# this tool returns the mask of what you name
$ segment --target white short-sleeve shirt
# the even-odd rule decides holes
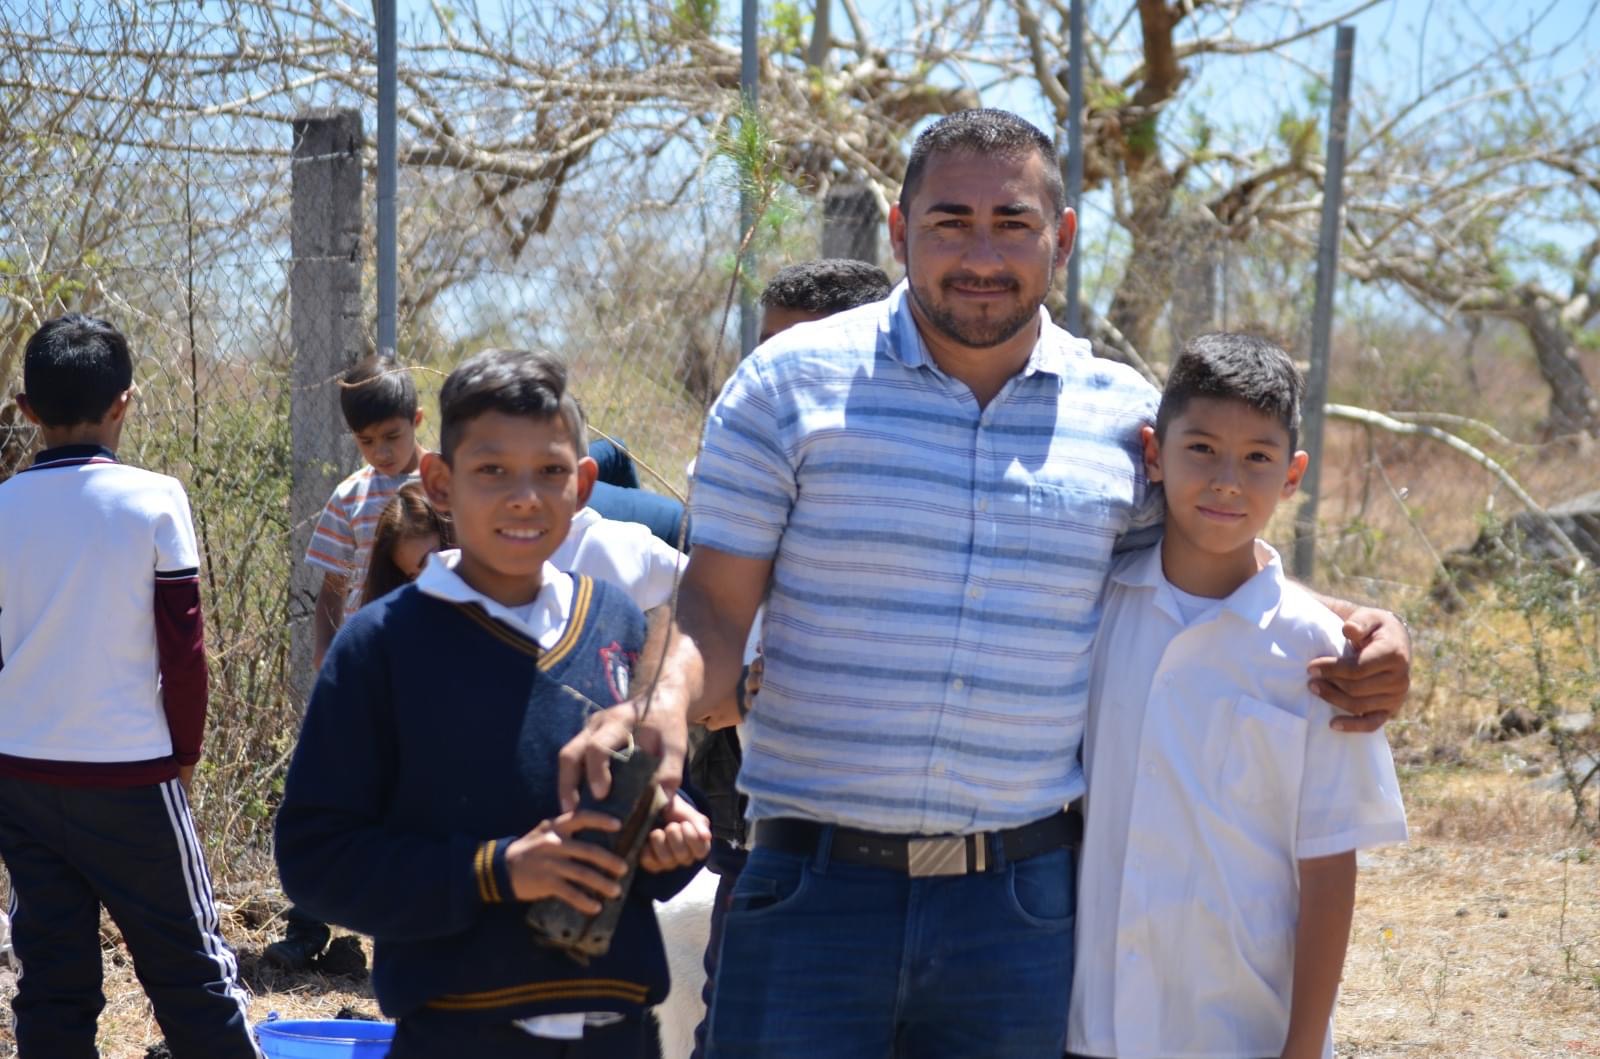
[[[584,508],[575,513],[568,536],[548,561],[557,569],[584,574],[623,589],[642,612],[670,602],[676,573],[687,557],[662,541],[642,524],[604,518],[592,509]]]
[[[1405,817],[1385,735],[1340,733],[1328,727],[1334,709],[1307,691],[1307,663],[1343,651],[1340,620],[1284,575],[1276,553],[1262,543],[1264,569],[1230,596],[1186,621],[1162,570],[1159,546],[1124,556],[1113,569],[1094,651],[1084,755],[1088,789],[1076,931],[1076,961],[1069,1019],[1069,1050],[1089,1056],[1178,1059],[1277,1055],[1287,1032],[1298,907],[1297,861],[1405,840]],[[1331,1057],[1331,1031],[1323,1052]]]

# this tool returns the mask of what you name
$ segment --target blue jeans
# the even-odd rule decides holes
[[[736,884],[725,928],[711,1013],[708,1055],[713,1059],[870,1059],[938,1057],[942,1059],[1061,1059],[1064,1048],[1071,979],[1075,895],[1073,856],[1065,849],[965,876],[914,879],[889,869],[831,861],[824,848],[806,858],[757,847]],[[1002,857],[997,843],[991,843],[991,858]]]

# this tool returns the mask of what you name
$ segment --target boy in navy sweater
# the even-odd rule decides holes
[[[373,983],[381,1008],[399,1021],[392,1056],[633,1056],[645,1048],[644,1010],[668,991],[665,958],[651,903],[681,889],[710,845],[708,822],[679,798],[671,802],[650,837],[608,953],[585,966],[538,942],[524,922],[527,901],[553,897],[591,915],[616,891],[625,863],[579,835],[618,828],[614,818],[590,811],[561,812],[556,793],[557,752],[584,724],[589,702],[610,705],[627,697],[631,665],[645,643],[645,620],[621,589],[557,570],[549,562],[596,476],[561,360],[546,354],[491,349],[454,370],[441,391],[441,453],[426,456],[421,472],[431,500],[452,516],[460,550],[435,554],[417,581],[354,614],[333,643],[310,701],[278,816],[277,857],[285,892],[308,913],[375,937]]]

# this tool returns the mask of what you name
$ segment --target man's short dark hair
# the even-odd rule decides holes
[[[344,374],[339,394],[341,410],[348,427],[354,433],[368,429],[379,423],[396,418],[414,420],[418,405],[416,390],[411,374],[392,360],[373,355],[363,359]]]
[[[1048,195],[1055,214],[1059,216],[1065,208],[1065,191],[1055,145],[1049,136],[1027,121],[1010,112],[989,108],[960,111],[940,119],[919,135],[913,146],[902,185],[899,201],[901,212],[908,214],[930,157],[934,155],[985,155],[1011,160],[1035,150],[1044,160]]]
[[[26,342],[23,369],[23,388],[30,407],[43,424],[52,428],[101,422],[116,400],[133,385],[131,356],[124,336],[109,322],[79,313],[70,313],[45,322]]]
[[[1242,333],[1222,332],[1199,335],[1186,343],[1172,367],[1158,409],[1155,432],[1164,440],[1167,426],[1195,397],[1239,401],[1278,421],[1288,432],[1290,453],[1296,449],[1304,382],[1289,355],[1274,343],[1262,337]]]
[[[765,287],[760,299],[762,306],[804,313],[832,314],[886,298],[893,286],[888,276],[881,268],[863,261],[839,258],[828,258],[800,263],[782,268]]]
[[[468,422],[490,411],[545,421],[558,418],[566,425],[579,459],[587,454],[586,432],[582,412],[568,386],[568,369],[565,360],[552,352],[494,348],[475,354],[451,372],[440,391],[441,453],[448,464]]]

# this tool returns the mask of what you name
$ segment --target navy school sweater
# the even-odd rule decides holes
[[[644,643],[645,619],[621,590],[576,574],[573,613],[563,639],[548,652],[474,606],[446,602],[408,586],[360,610],[342,627],[319,674],[289,771],[276,829],[276,855],[284,892],[305,913],[374,937],[373,985],[383,1012],[401,1018],[426,1006],[472,1019],[502,1020],[569,1011],[634,1012],[665,998],[668,968],[651,901],[669,897],[687,884],[695,868],[661,874],[637,873],[609,952],[585,967],[537,942],[524,921],[527,906],[513,898],[504,858],[509,843],[560,811],[556,791],[557,751],[584,723],[586,705],[562,685],[605,707],[626,697],[629,667]]]

